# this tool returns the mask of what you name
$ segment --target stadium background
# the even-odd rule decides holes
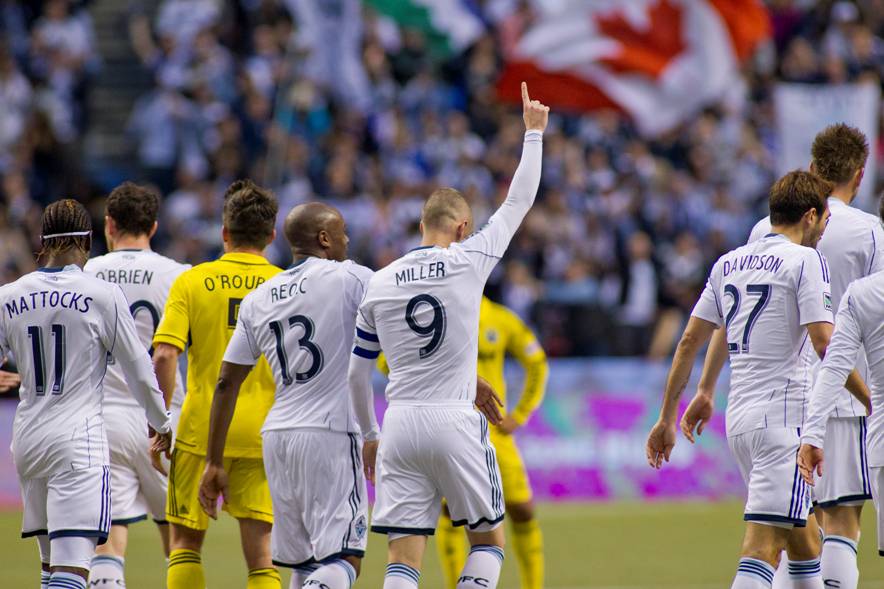
[[[528,77],[532,95],[553,106],[539,200],[487,288],[489,296],[510,306],[535,328],[552,359],[549,393],[541,409],[518,435],[543,509],[550,588],[721,586],[731,577],[740,537],[741,482],[725,446],[722,411],[696,448],[679,443],[672,464],[658,475],[644,465],[644,436],[656,416],[669,354],[712,261],[744,239],[755,220],[766,213],[766,189],[779,171],[807,164],[809,139],[828,122],[844,119],[864,129],[874,148],[859,205],[871,210],[880,188],[880,93],[884,62],[884,0],[841,1],[610,0],[290,0],[0,1],[0,284],[33,269],[42,206],[64,195],[86,202],[100,228],[104,194],[125,178],[153,183],[165,197],[156,249],[179,260],[198,263],[220,253],[220,203],[224,186],[237,177],[250,176],[276,190],[283,212],[304,199],[321,198],[341,208],[351,228],[351,256],[372,267],[382,266],[416,243],[420,202],[437,185],[454,185],[467,195],[481,221],[503,197],[519,153],[521,120],[507,83]],[[9,584],[29,584],[36,570],[36,547],[18,540],[18,489],[9,453],[0,456],[0,544]],[[243,575],[234,532],[228,521],[211,534],[206,554],[210,587],[226,587]],[[163,568],[153,530],[143,524],[132,529],[130,588],[159,586]],[[874,555],[871,524],[861,545],[864,587],[884,587],[884,567]],[[0,446],[8,447],[14,400],[0,401]],[[375,542],[364,579],[378,579],[384,549]],[[286,248],[278,242],[268,252],[275,264],[288,264]],[[426,566],[425,587],[437,584],[434,559]],[[503,587],[514,587],[514,566],[508,562]],[[514,368],[507,379],[516,391],[520,375]],[[105,251],[97,234],[94,254]]]

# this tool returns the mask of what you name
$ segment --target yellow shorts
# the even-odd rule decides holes
[[[223,464],[229,478],[228,493],[224,498],[223,509],[235,518],[258,520],[273,524],[272,502],[262,459],[252,458],[225,458]],[[174,449],[170,467],[166,511],[168,522],[199,530],[207,530],[209,522],[208,516],[203,510],[198,500],[199,485],[205,466],[205,456],[178,449]]]
[[[519,450],[516,444],[514,436],[501,433],[492,427],[490,438],[496,450],[497,457],[500,470],[506,504],[520,504],[530,502],[533,496],[526,470]]]

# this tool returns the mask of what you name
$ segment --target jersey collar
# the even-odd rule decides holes
[[[66,271],[83,271],[80,267],[75,264],[71,264],[61,267],[41,267],[37,269],[38,272],[49,273],[56,273]]]
[[[764,238],[783,238],[788,239],[788,237],[783,234],[770,232],[772,233],[765,234]]]
[[[224,261],[253,265],[269,265],[267,259],[262,256],[254,254],[241,252],[231,252],[223,255],[219,260]]]
[[[833,196],[829,196],[827,200],[828,201],[828,205],[830,209],[834,206],[837,208],[843,208],[849,206],[840,199]]]
[[[408,253],[411,253],[417,251],[429,249],[432,249],[438,246],[430,245],[426,245],[428,246],[419,246],[411,249]]]

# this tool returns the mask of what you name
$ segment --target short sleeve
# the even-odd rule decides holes
[[[691,314],[691,315],[712,323],[719,327],[723,325],[724,320],[720,303],[718,299],[716,283],[716,279],[718,264],[716,264],[711,272],[704,289]]]
[[[373,273],[369,268],[351,262],[346,269],[345,289],[347,302],[351,310],[358,308],[364,297],[369,282]]]
[[[233,364],[252,366],[256,364],[261,352],[256,340],[251,320],[251,305],[249,305],[249,297],[246,297],[240,307],[235,329],[224,354],[223,361]]]
[[[183,272],[175,281],[170,290],[164,310],[163,316],[155,333],[153,341],[154,346],[163,343],[171,345],[183,351],[188,344],[189,322],[189,289],[188,272]]]
[[[799,313],[799,321],[802,326],[812,323],[823,322],[834,323],[829,270],[827,261],[821,253],[815,250],[809,250],[804,257],[797,279],[797,293]]]
[[[870,238],[871,242],[870,247],[868,273],[869,275],[884,270],[884,230],[880,223],[874,223],[870,231]]]

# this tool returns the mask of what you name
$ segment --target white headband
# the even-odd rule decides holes
[[[41,235],[41,239],[44,240],[61,237],[73,237],[86,236],[91,235],[92,231],[81,231],[79,232],[74,232],[60,233],[42,236]]]

